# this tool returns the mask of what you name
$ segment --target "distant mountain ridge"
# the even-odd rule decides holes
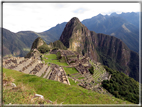
[[[92,19],[86,19],[81,22],[89,29],[89,30],[94,31],[97,33],[102,33],[114,36],[120,39],[132,50],[136,52],[140,51],[139,50],[139,14],[137,13],[131,12],[133,13],[124,13],[120,14],[112,13],[110,16],[106,15],[102,15],[100,14],[91,18]]]
[[[36,38],[40,37],[48,44],[57,40],[58,40],[62,32],[60,32],[64,27],[66,23],[62,23],[61,25],[59,24],[56,26],[44,32],[38,33],[31,31],[22,31],[15,33],[8,30],[4,28],[0,28],[2,29],[2,32],[1,32],[3,36],[3,54],[4,56],[8,55],[23,56],[24,56],[29,52],[31,47],[32,47],[32,44]]]
[[[89,19],[86,19],[81,22],[89,29],[89,30],[94,31],[97,33],[102,33],[114,36],[120,39],[132,50],[138,53],[139,47],[139,19],[139,13],[135,13],[134,12],[130,13],[124,13],[120,14],[112,13],[110,16],[106,15],[102,15],[100,14]],[[11,41],[10,33],[6,33],[6,32],[11,31],[5,29],[4,31],[3,29],[3,55],[13,55],[15,54],[17,56],[25,56],[29,51],[31,47],[34,40],[38,37],[40,37],[48,44],[55,41],[59,40],[60,37],[64,29],[67,22],[62,22],[64,23],[59,24],[46,31],[39,33],[38,33],[31,31],[22,31],[15,33],[12,32],[12,35],[16,35],[11,37],[14,38],[19,41],[18,45],[11,45],[13,44],[17,44],[16,41]],[[17,51],[14,52],[13,49],[15,49],[15,47]],[[22,48],[19,47],[22,46]]]

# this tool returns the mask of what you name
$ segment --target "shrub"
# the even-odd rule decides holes
[[[54,47],[52,50],[52,51],[57,50],[58,50],[58,47]]]
[[[94,72],[94,69],[92,65],[90,69],[89,67],[89,71],[93,76]]]
[[[61,52],[57,52],[56,56],[57,54],[57,59],[61,59],[62,57],[61,56]]]

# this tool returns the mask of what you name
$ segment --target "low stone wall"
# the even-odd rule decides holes
[[[40,71],[41,68],[42,70],[43,64],[44,63],[40,63],[36,65],[34,69],[29,73],[32,74],[36,75],[36,73]]]
[[[23,68],[24,67],[30,64],[32,60],[33,59],[25,59],[23,63],[19,64],[18,66],[14,68],[14,70],[21,71]]]
[[[29,72],[33,70],[38,63],[38,61],[37,60],[33,60],[33,62],[27,66],[29,67],[23,71],[21,71],[27,74],[31,73]]]
[[[36,75],[40,77],[45,71],[48,66],[44,64],[43,67],[39,70],[40,71],[35,74]]]

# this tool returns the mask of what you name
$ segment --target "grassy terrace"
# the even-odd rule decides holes
[[[105,71],[103,66],[101,65],[100,65],[97,67],[94,66],[96,65],[92,64],[94,63],[90,61],[91,64],[94,68],[94,72],[93,77],[95,81],[98,81],[98,79]]]
[[[56,54],[49,54],[45,55],[44,53],[43,61],[45,61],[45,63],[51,63],[56,64],[60,66],[68,66],[68,64],[67,63],[59,62],[59,60],[57,58]],[[46,59],[47,58],[49,59]]]
[[[57,58],[56,54],[48,54],[47,52],[46,56],[44,53],[43,61],[44,59],[45,63],[49,64],[50,63],[56,64],[60,66],[68,66],[68,64],[66,63],[60,62]],[[72,74],[78,73],[78,72],[75,68],[71,68],[63,67],[67,74],[74,76]],[[46,58],[47,58],[47,59],[46,60]]]
[[[71,68],[63,67],[67,74],[71,75],[77,73],[79,72],[74,68]]]
[[[3,75],[4,73],[7,78],[11,78],[15,80],[13,81],[16,85],[17,86],[23,85],[25,87],[23,92],[22,90],[18,91],[6,89],[3,89],[3,98],[4,104],[10,104],[8,103],[15,104],[27,104],[31,102],[28,102],[28,101],[33,94],[35,93],[43,95],[45,99],[48,99],[54,102],[55,101],[57,100],[57,102],[59,105],[62,101],[64,105],[65,104],[122,104],[129,103],[130,105],[130,102],[115,98],[105,94],[100,94],[96,92],[91,91],[78,86],[77,86],[75,82],[71,80],[70,81],[72,85],[70,86],[56,81],[48,80],[44,78],[38,77],[34,75],[25,74],[21,72],[4,68],[3,71]]]

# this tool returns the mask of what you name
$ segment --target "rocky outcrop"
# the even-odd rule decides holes
[[[67,23],[62,34],[60,38],[60,40],[68,49],[69,50],[75,51],[85,56],[87,56],[91,59],[98,62],[98,61],[111,68],[117,70],[126,74],[138,81],[139,80],[138,75],[139,70],[138,69],[138,65],[132,67],[132,65],[135,65],[134,62],[138,64],[139,59],[138,58],[138,54],[133,52],[119,39],[115,37],[99,33],[98,34],[92,31],[90,31],[80,22],[78,18],[74,17]],[[132,55],[136,57],[135,58],[133,57],[132,56]],[[132,61],[133,59],[133,63]],[[135,68],[135,72],[134,70]]]
[[[67,49],[60,40],[58,40],[54,42],[52,44],[52,41],[49,45],[50,47],[55,48],[62,49],[66,50]]]

